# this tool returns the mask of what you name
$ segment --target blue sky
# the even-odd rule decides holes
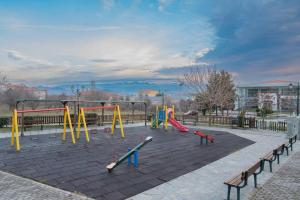
[[[191,66],[198,65],[213,65],[220,69],[224,69],[232,73],[237,83],[249,83],[281,79],[286,80],[300,80],[300,2],[296,0],[187,0],[134,0],[130,1],[100,0],[0,0],[0,71],[8,75],[10,80],[34,85],[53,84],[75,81],[133,79],[147,80],[160,79],[174,80]]]

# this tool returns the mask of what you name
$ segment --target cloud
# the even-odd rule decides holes
[[[158,10],[160,11],[164,11],[164,9],[170,5],[170,4],[174,2],[174,0],[158,0]]]
[[[154,70],[164,67],[174,67],[190,65],[195,63],[195,58],[190,58],[181,53],[177,53],[169,52],[164,46],[159,43],[145,38],[141,39],[129,37],[125,37],[121,38],[117,37],[104,37],[104,38],[93,40],[89,42],[85,42],[79,49],[79,51],[75,52],[76,56],[80,57],[85,60],[92,60],[95,64],[97,66],[104,68],[120,67],[139,70]],[[98,57],[102,59],[94,59]]]
[[[17,51],[11,50],[7,50],[7,56],[11,59],[18,61],[21,60],[26,60],[27,58],[27,57],[21,54]]]
[[[100,0],[101,5],[102,5],[105,10],[111,10],[115,4],[115,1],[113,0]]]
[[[37,59],[27,56],[26,56],[19,52],[15,50],[6,50],[8,58],[14,61],[21,62],[24,68],[29,69],[27,68],[36,69],[43,68],[51,66],[55,66],[56,65],[48,61]]]
[[[264,71],[263,73],[266,74],[286,75],[299,74],[300,74],[300,67],[299,65],[297,66],[289,66],[279,67],[269,70]]]
[[[202,49],[196,52],[195,55],[197,59],[200,59],[201,58],[210,51],[212,50],[209,48],[205,48],[203,49]]]
[[[188,52],[181,51],[177,52],[169,47],[165,40],[165,37],[144,37],[121,33],[122,37],[116,35],[105,36],[88,39],[78,40],[74,44],[73,40],[65,40],[57,44],[49,43],[45,42],[44,44],[47,48],[36,51],[41,44],[37,41],[32,43],[24,48],[18,48],[24,51],[14,50],[4,50],[8,59],[8,65],[12,68],[7,74],[15,74],[14,78],[22,80],[26,79],[30,82],[51,82],[55,80],[68,79],[73,79],[70,77],[81,77],[79,80],[89,77],[108,78],[114,79],[130,77],[142,77],[149,78],[150,76],[155,77],[166,78],[175,77],[171,73],[167,74],[159,73],[162,68],[175,69],[184,66],[191,66],[197,64],[208,64],[202,61],[197,61],[197,58],[201,57],[207,53],[212,48],[200,48],[199,50]],[[16,72],[26,70],[21,74]]]
[[[231,1],[218,1],[215,5],[215,9],[210,20],[216,31],[217,38],[215,48],[204,56],[202,59],[216,63],[219,67],[231,70],[236,70],[241,72],[242,78],[250,78],[247,74],[265,70],[276,73],[276,69],[285,66],[295,65],[300,63],[300,42],[299,38],[300,32],[300,17],[299,12],[300,8],[300,4],[298,0],[285,1],[275,0],[264,1],[258,0],[240,0],[234,3]],[[254,77],[257,78],[265,78],[263,77]]]
[[[10,10],[7,14],[13,16],[11,21],[3,26],[5,20],[1,15],[0,22],[0,29],[4,29],[4,40],[0,40],[2,49],[11,49],[0,55],[0,64],[8,69],[9,75],[13,75],[16,79],[25,80],[38,84],[38,80],[45,82],[73,77],[80,77],[80,73],[87,77],[92,75],[98,77],[124,78],[129,77],[168,76],[168,74],[158,74],[158,70],[164,68],[177,68],[203,62],[195,59],[205,56],[213,47],[211,36],[214,32],[204,17],[198,16],[196,22],[191,17],[189,21],[176,20],[182,17],[182,12],[158,13],[155,7],[151,7],[147,1],[137,1],[129,3],[117,1],[99,0],[103,9],[116,11],[118,15],[101,10],[101,16],[97,17],[98,7],[80,10],[76,15],[69,16],[70,13],[74,12],[74,8],[68,8],[64,14],[48,19],[49,12],[32,12],[29,8],[27,16],[22,13],[13,14]],[[172,1],[161,0],[151,6],[160,6],[161,11],[169,6],[173,8]],[[157,17],[168,15],[168,19],[157,20]],[[75,8],[80,5],[75,3]],[[21,71],[24,73],[16,73]]]
[[[2,24],[2,26],[0,22],[0,29],[15,30],[22,30],[20,29],[27,30],[39,30],[56,31],[75,32],[92,32],[107,31],[111,31],[121,29],[121,27],[119,26],[83,26],[77,25],[79,26],[71,25],[66,25],[62,26],[58,25],[36,24],[20,23]]]
[[[90,61],[97,63],[109,63],[114,62],[117,60],[113,59],[93,59]]]

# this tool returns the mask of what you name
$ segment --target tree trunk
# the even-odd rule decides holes
[[[209,107],[209,113],[208,111],[209,117],[208,115],[209,119],[209,126],[211,126],[211,113],[212,115],[211,110]]]

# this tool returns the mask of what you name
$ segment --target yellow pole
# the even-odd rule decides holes
[[[119,121],[120,128],[121,130],[121,134],[122,138],[126,138],[125,137],[123,126],[121,115],[120,109],[118,104],[117,106],[117,109]]]
[[[83,121],[84,128],[86,137],[86,141],[89,142],[90,141],[89,136],[89,135],[86,123],[85,114],[83,108],[81,108],[81,113]]]
[[[63,129],[62,140],[65,141],[66,137],[66,131],[67,117],[67,112],[65,108],[64,113]]]
[[[16,143],[16,150],[19,151],[20,149],[19,139],[18,126],[18,117],[17,112],[18,111],[14,110],[14,119],[15,129],[14,127],[15,131]]]
[[[166,105],[164,109],[165,111],[165,128],[167,131],[168,123],[168,118],[167,107]]]
[[[81,130],[80,131],[81,127],[81,122],[82,108],[79,110],[78,118],[77,131],[77,139],[79,139],[80,138],[80,134]]]
[[[154,128],[158,128],[158,116],[159,118],[158,114],[159,110],[157,105],[156,108],[156,127]]]
[[[70,131],[71,133],[72,143],[75,144],[76,143],[74,135],[73,126],[72,128],[72,123],[69,110],[68,106],[66,106],[66,110],[69,124]]]
[[[172,109],[172,119],[175,119],[175,106],[173,104]]]
[[[111,130],[111,134],[114,134],[114,132],[116,121],[116,114],[117,110],[116,112],[116,107],[114,108],[113,117],[112,126]]]

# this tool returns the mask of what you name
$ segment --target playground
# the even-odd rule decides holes
[[[210,127],[186,126],[176,119],[175,106],[157,106],[150,116],[148,126],[146,120],[138,124],[123,124],[123,115],[120,106],[115,102],[102,103],[97,101],[85,106],[80,106],[80,102],[75,102],[72,116],[67,101],[58,101],[63,104],[56,107],[33,109],[14,109],[11,118],[11,137],[4,133],[0,133],[0,178],[13,182],[16,178],[21,179],[35,187],[49,187],[45,192],[49,192],[49,188],[60,191],[65,196],[67,191],[77,199],[86,198],[115,200],[122,199],[198,199],[220,199],[227,195],[228,200],[232,197],[241,200],[240,188],[244,188],[242,199],[248,198],[252,187],[246,187],[248,183],[248,177],[254,176],[254,184],[249,177],[249,183],[256,187],[270,178],[273,167],[276,172],[280,162],[286,162],[289,152],[292,153],[297,136],[287,138],[281,134],[266,134],[249,130]],[[52,113],[61,113],[59,120],[44,120],[42,116],[37,118],[33,122],[40,126],[46,123],[57,128],[36,130],[24,129],[28,122],[26,116],[37,113],[41,114]],[[103,117],[104,110],[111,112],[110,125],[104,125],[103,118],[90,119],[91,114],[100,111]],[[265,163],[269,163],[270,173],[264,169]],[[235,194],[230,188],[237,189]],[[11,199],[11,192],[6,199]],[[239,170],[245,170],[238,174]],[[23,188],[19,186],[15,188]],[[65,199],[61,197],[57,199]]]
[[[235,135],[221,131],[214,131],[204,130],[202,131],[217,138],[214,143],[204,144],[200,145],[200,137],[191,133],[183,133],[171,127],[166,131],[162,129],[152,129],[142,126],[138,127],[125,128],[126,137],[122,138],[120,129],[117,128],[114,135],[106,132],[102,129],[90,135],[90,140],[88,143],[84,138],[78,139],[74,145],[68,133],[66,142],[60,141],[60,134],[43,134],[32,136],[27,136],[21,137],[22,149],[18,152],[9,145],[10,142],[8,138],[1,140],[0,149],[0,170],[38,181],[48,185],[72,192],[76,192],[97,199],[124,199],[135,195],[202,167],[221,158],[252,144],[254,142]],[[106,166],[117,159],[125,153],[131,148],[143,141],[148,136],[152,136],[153,140],[139,151],[139,164],[137,168],[132,165],[128,166],[127,161],[123,162],[111,173],[107,172]]]

